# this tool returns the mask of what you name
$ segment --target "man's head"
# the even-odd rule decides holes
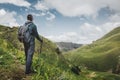
[[[33,16],[30,14],[27,15],[27,20],[33,21]]]

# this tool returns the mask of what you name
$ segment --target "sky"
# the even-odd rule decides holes
[[[10,26],[10,27],[23,25],[25,23],[27,14],[32,14],[34,18],[34,23],[36,24],[39,34],[55,42],[70,42],[84,44],[89,44],[98,39],[102,37],[109,32],[120,25],[120,0],[0,0],[0,24],[3,25]]]

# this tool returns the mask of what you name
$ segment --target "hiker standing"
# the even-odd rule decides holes
[[[27,20],[24,25],[23,27],[25,28],[23,28],[18,30],[18,35],[20,30],[21,30],[22,35],[24,35],[20,41],[23,42],[24,46],[25,55],[26,59],[26,67],[25,74],[28,74],[32,72],[31,66],[32,64],[32,60],[35,48],[35,38],[37,38],[40,42],[44,42],[43,41],[39,36],[39,34],[38,34],[36,25],[33,23],[33,16],[30,14],[27,15]]]

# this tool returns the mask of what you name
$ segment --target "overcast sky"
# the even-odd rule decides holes
[[[96,40],[103,36],[110,31],[115,28],[119,26],[120,26],[120,0],[0,0],[0,24],[10,26],[10,27],[15,26],[23,25],[26,20],[26,15],[30,13],[33,14],[34,18],[34,22],[37,26],[37,27],[39,34],[53,41],[58,42],[62,41],[66,42],[70,42],[86,44],[91,43],[91,42]]]

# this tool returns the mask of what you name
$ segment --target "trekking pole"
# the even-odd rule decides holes
[[[38,69],[40,68],[38,68],[40,65],[40,55],[42,51],[43,42],[42,43],[41,41],[40,49],[38,49],[38,57],[37,64],[35,68]],[[42,41],[43,41],[43,37],[42,36]]]
[[[38,72],[39,75],[40,73],[40,67],[39,69],[40,65],[40,55],[42,51],[43,42],[42,43],[41,41],[40,49],[38,49],[38,58],[36,67],[35,67],[37,72]],[[43,37],[42,36],[42,41],[43,41]]]
[[[42,51],[43,42],[42,42],[41,42],[40,51],[40,55]],[[43,37],[42,36],[42,40],[43,41]]]
[[[40,55],[42,51],[43,42],[42,43],[41,41],[40,49],[38,53],[38,61],[40,61],[39,57],[40,59]],[[43,37],[42,36],[42,41],[43,41]]]
[[[41,41],[41,44],[38,51],[38,58],[36,68],[39,66],[40,66],[40,55],[42,51],[43,42],[42,43]],[[43,41],[43,37],[42,38],[42,42]]]

